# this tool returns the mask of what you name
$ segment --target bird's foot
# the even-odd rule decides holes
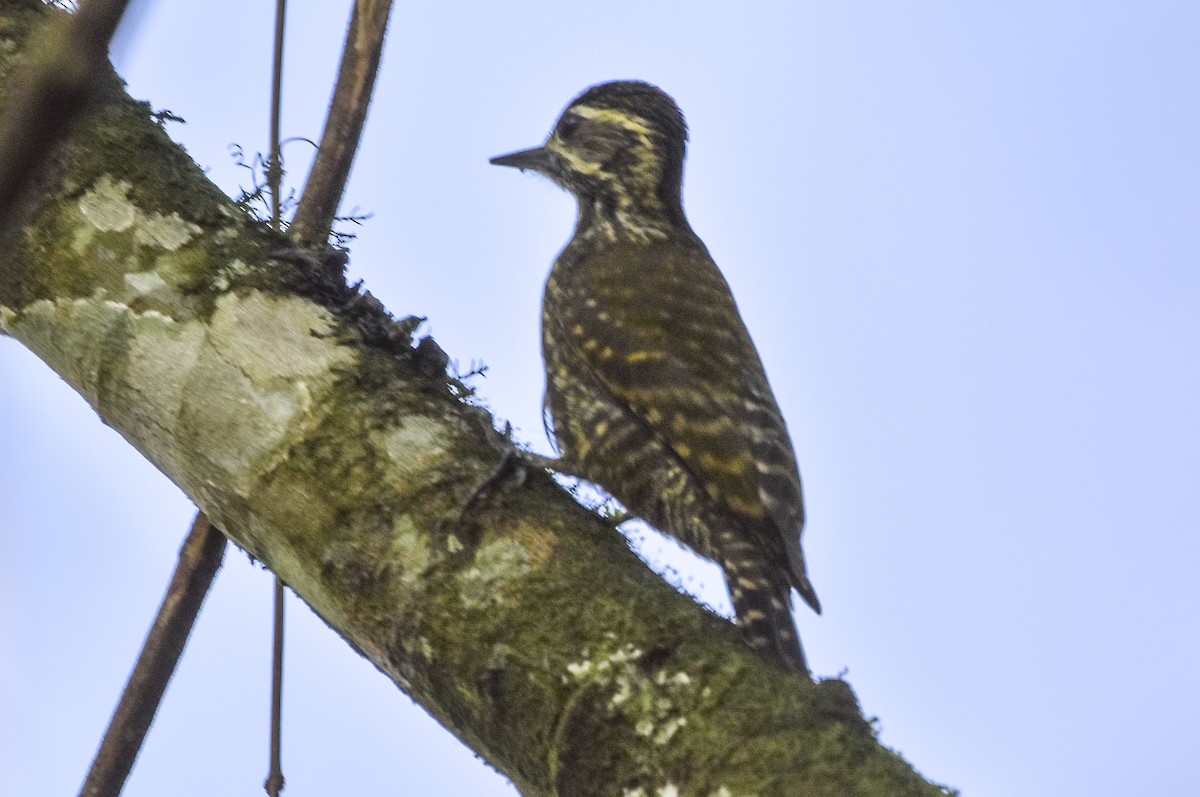
[[[559,460],[510,447],[505,451],[500,462],[492,472],[475,490],[465,503],[461,514],[465,517],[488,505],[501,493],[509,489],[520,488],[527,482],[531,470],[540,469],[553,469]]]

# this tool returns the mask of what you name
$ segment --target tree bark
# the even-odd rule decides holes
[[[636,558],[609,523],[581,507],[542,472],[465,511],[508,447],[488,414],[470,403],[468,391],[411,342],[409,324],[394,321],[374,299],[346,286],[338,258],[303,253],[251,220],[219,192],[111,75],[97,109],[76,131],[37,199],[38,212],[0,268],[0,330],[29,347],[89,401],[103,419],[177,484],[232,540],[270,568],[360,653],[528,795],[943,795],[878,742],[847,683],[835,679],[812,684],[775,668],[744,647],[732,625],[674,591]],[[0,113],[9,114],[9,77],[43,11],[35,1],[0,0],[0,58]]]

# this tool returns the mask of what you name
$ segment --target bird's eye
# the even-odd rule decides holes
[[[568,141],[577,133],[583,122],[582,118],[573,114],[568,114],[559,122],[557,134],[563,141]]]

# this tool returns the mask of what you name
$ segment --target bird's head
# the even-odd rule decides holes
[[[687,133],[684,117],[673,99],[655,86],[639,81],[618,81],[592,86],[571,102],[563,112],[543,146],[493,158],[490,163],[542,173],[573,194],[579,202],[581,228],[590,224],[604,229],[608,236],[619,237],[625,234],[655,237],[655,229],[665,235],[673,225],[687,226],[682,211],[681,188]]]

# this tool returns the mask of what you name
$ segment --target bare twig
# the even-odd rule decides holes
[[[280,193],[282,180],[281,139],[281,107],[285,17],[286,19],[286,0],[277,0],[276,5],[272,75],[270,122],[270,153],[267,164],[267,177],[271,192],[271,226],[277,232],[281,229],[282,217]]]
[[[336,85],[321,142],[289,231],[294,240],[304,247],[322,244],[329,235],[361,136],[377,73],[392,0],[355,0]],[[276,578],[271,715],[271,761],[269,774],[264,787],[270,797],[278,797],[284,784],[281,761],[281,731],[284,589],[283,582]],[[279,120],[284,14],[287,0],[278,0],[277,7],[271,131],[271,155],[268,171],[272,197],[272,227],[278,231],[281,225],[279,198],[281,177]]]
[[[88,106],[100,76],[106,74],[108,45],[124,13],[129,0],[85,0],[75,13],[56,21],[51,32],[49,45],[41,48],[16,83],[13,100],[8,106],[11,110],[0,131],[0,257],[4,256],[5,243],[24,219],[28,194],[56,148]]]
[[[282,752],[281,731],[283,650],[284,644],[284,606],[285,594],[283,581],[276,576],[274,596],[274,626],[272,660],[271,736],[270,747],[270,770],[264,785],[264,789],[270,797],[279,797],[284,787],[285,780],[282,770],[281,756]]]
[[[269,771],[263,788],[270,797],[279,797],[284,787],[285,779],[282,769],[282,694],[285,592],[282,580],[276,575],[274,593],[270,726]],[[271,228],[278,233],[282,226],[282,213],[280,197],[283,172],[281,158],[281,119],[284,41],[287,0],[276,0],[270,119],[270,154],[267,173],[271,196]]]
[[[328,235],[344,190],[360,139],[379,67],[386,30],[392,4],[391,0],[355,0],[336,86],[319,149],[290,229],[291,236],[304,247],[324,242]]]
[[[81,797],[116,797],[120,792],[136,758],[187,640],[204,598],[222,561],[225,547],[225,536],[214,527],[203,513],[198,514],[180,552],[179,562],[150,631],[80,793]]]

